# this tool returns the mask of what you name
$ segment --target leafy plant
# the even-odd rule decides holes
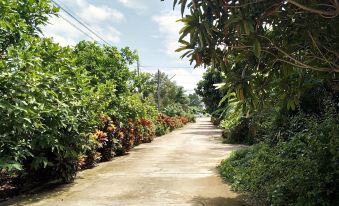
[[[226,180],[230,182],[235,190],[249,194],[253,197],[263,200],[268,204],[273,205],[336,205],[338,202],[336,183],[337,185],[338,165],[336,160],[338,156],[337,150],[338,146],[338,120],[333,109],[328,110],[324,117],[306,116],[303,113],[291,118],[292,122],[289,127],[294,132],[288,134],[289,139],[281,139],[274,143],[269,139],[265,142],[234,152],[230,158],[222,162],[219,168],[220,173]],[[281,135],[281,133],[271,133],[271,135]],[[299,122],[301,116],[303,121]]]

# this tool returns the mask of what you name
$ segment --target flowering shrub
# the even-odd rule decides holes
[[[89,148],[85,155],[80,155],[79,162],[79,168],[81,169],[88,168],[93,166],[97,163],[103,161],[109,161],[115,156],[119,155],[123,155],[127,152],[133,147],[142,143],[148,143],[152,141],[155,135],[153,123],[149,120],[143,118],[136,120],[129,119],[128,124],[124,127],[120,127],[115,125],[120,125],[120,122],[115,122],[108,116],[101,116],[101,124],[98,128],[94,133],[90,135],[96,143],[94,147]]]
[[[93,167],[99,162],[107,161],[111,160],[115,156],[125,155],[129,150],[138,145],[144,143],[148,143],[152,141],[156,135],[160,136],[181,127],[190,122],[190,118],[185,116],[170,117],[160,113],[156,121],[152,121],[145,118],[141,118],[136,120],[129,119],[127,124],[123,127],[115,126],[120,124],[122,122],[116,122],[106,115],[101,116],[101,125],[97,128],[93,134],[89,135],[89,138],[93,141],[92,146],[85,153],[80,155],[78,165],[79,169],[84,169]]]
[[[163,135],[175,129],[183,127],[186,124],[190,122],[194,122],[196,120],[193,118],[191,118],[187,116],[177,116],[171,117],[160,113],[158,116],[157,122],[156,135],[158,136]]]

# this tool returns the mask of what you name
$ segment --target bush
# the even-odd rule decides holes
[[[188,121],[188,122],[193,123],[197,122],[196,121],[196,118],[194,114],[187,114],[185,115]]]
[[[195,107],[183,106],[185,105],[180,104],[176,103],[178,104],[173,104],[168,106],[164,109],[163,114],[166,115],[170,117],[184,117],[188,118],[188,122],[195,122],[196,120],[195,116],[194,115],[197,111]]]
[[[62,48],[47,39],[27,38],[25,45],[21,45],[9,47],[6,58],[0,61],[0,113],[2,118],[0,124],[0,167],[8,172],[15,171],[22,171],[22,175],[29,176],[33,179],[56,178],[61,178],[68,182],[72,180],[76,171],[75,163],[80,153],[84,151],[82,146],[88,144],[83,132],[89,131],[93,126],[93,119],[90,108],[96,105],[87,103],[89,91],[87,81],[88,77],[86,72],[81,68],[74,67],[72,63],[72,56],[68,48]]]
[[[234,127],[228,130],[224,130],[223,133],[224,142],[226,143],[233,144],[253,144],[254,142],[254,131],[251,127],[250,122],[251,120],[248,118],[244,117],[239,120],[239,122]]]
[[[195,118],[193,118],[189,116],[177,116],[171,117],[164,114],[159,114],[158,117],[157,121],[156,132],[157,136],[160,136],[165,134],[178,128],[184,127],[183,126],[188,123],[195,121]]]
[[[178,104],[170,104],[172,105],[168,105],[165,109],[164,107],[163,113],[168,116],[172,117],[179,116],[183,116],[187,113],[186,112],[182,105]]]
[[[163,124],[157,124],[156,129],[156,136],[161,136],[166,134],[170,132],[170,127],[167,126]]]
[[[271,138],[276,131],[273,127],[276,121],[277,111],[272,108],[270,109],[264,109],[259,112],[253,113],[252,116],[247,117],[241,116],[241,112],[235,112],[230,115],[220,123],[220,127],[224,129],[223,134],[224,142],[232,144],[242,144],[251,145],[262,141]],[[275,128],[278,129],[278,127]]]
[[[306,128],[290,133],[289,139],[280,139],[277,143],[265,142],[234,152],[229,159],[223,161],[219,167],[219,171],[224,178],[231,183],[233,189],[250,195],[264,201],[268,204],[273,205],[338,205],[338,172],[339,144],[338,135],[339,131],[338,124],[338,120],[335,111],[331,110],[324,117],[306,116],[303,114],[296,115],[292,120],[304,119],[298,126],[293,124],[295,127]],[[303,122],[307,124],[306,126],[302,126]]]
[[[90,134],[99,125],[98,129],[105,134],[105,126],[98,118],[99,114],[107,113],[115,119],[114,124],[118,125],[122,124],[125,133],[133,134],[129,139],[135,138],[132,143],[144,141],[139,139],[143,135],[152,135],[152,131],[142,130],[143,134],[134,135],[132,131],[136,129],[137,124],[128,127],[129,119],[134,122],[143,117],[155,120],[157,115],[156,109],[147,102],[142,102],[139,97],[128,93],[127,82],[130,75],[128,69],[126,57],[114,48],[101,47],[93,43],[82,42],[73,49],[61,47],[50,40],[27,36],[24,42],[7,48],[6,54],[0,61],[0,113],[2,118],[0,122],[0,169],[2,173],[15,174],[27,180],[34,181],[44,181],[61,178],[66,182],[73,181],[78,167],[78,161],[82,165],[93,166],[99,157],[96,148],[102,146],[101,150],[109,148],[115,148],[117,143],[111,143],[116,138],[110,137],[109,141],[100,142],[102,145],[96,143],[97,139],[93,139]],[[100,60],[90,63],[82,61],[89,55]],[[111,159],[108,149],[106,152],[101,151],[101,159]],[[131,148],[124,145],[124,150]],[[113,65],[106,62],[115,62]],[[153,137],[148,136],[148,141]],[[145,126],[139,126],[140,130]]]

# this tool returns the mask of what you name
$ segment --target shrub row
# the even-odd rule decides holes
[[[175,129],[182,127],[186,124],[190,122],[195,122],[195,119],[193,115],[189,116],[177,116],[171,117],[164,114],[159,114],[157,119],[156,134],[158,136],[160,136],[166,134]]]
[[[46,24],[50,16],[54,15],[59,11],[50,0],[29,1],[25,0],[14,0],[12,1],[0,1],[0,134],[0,199],[7,196],[7,191],[22,188],[26,185],[57,179],[61,179],[65,182],[71,182],[74,178],[78,169],[93,167],[97,162],[110,160],[116,155],[122,155],[136,145],[146,142],[150,142],[154,138],[158,122],[157,118],[158,112],[155,106],[151,88],[155,88],[155,84],[144,86],[148,83],[152,84],[151,75],[137,74],[128,68],[140,57],[128,48],[117,49],[116,47],[91,42],[83,41],[72,47],[63,47],[47,38],[40,38],[41,26]],[[186,117],[173,117],[174,120],[161,125],[172,130],[188,122]],[[172,102],[176,102],[173,96]]]
[[[91,149],[86,151],[86,153],[80,155],[78,163],[80,169],[84,169],[93,167],[99,162],[107,161],[111,160],[115,156],[123,155],[131,149],[139,144],[152,142],[155,136],[160,136],[183,126],[189,122],[188,117],[169,117],[159,113],[157,121],[153,121],[143,118],[137,120],[129,119],[128,124],[124,127],[120,127],[118,123],[108,116],[101,116],[101,124],[95,132],[88,137],[92,140]],[[165,128],[163,132],[158,132],[159,128]]]
[[[90,42],[81,42],[73,48],[59,46],[49,39],[27,36],[24,42],[6,47],[6,53],[0,59],[0,157],[0,192],[14,184],[18,188],[26,184],[57,179],[61,179],[65,182],[71,182],[74,178],[78,169],[90,167],[101,161],[106,161],[117,155],[122,155],[134,146],[144,142],[150,142],[155,134],[158,113],[152,99],[144,98],[133,92],[135,88],[129,82],[134,82],[134,75],[129,70],[128,65],[133,63],[138,56],[127,48],[119,50],[115,47],[103,46]],[[178,127],[179,121],[170,126],[171,130]],[[188,122],[183,117],[180,126]]]

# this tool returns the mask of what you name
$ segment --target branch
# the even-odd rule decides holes
[[[290,55],[278,47],[276,45],[275,48],[286,56],[290,59],[294,61],[297,65],[299,65],[300,68],[307,68],[312,69],[317,71],[330,72],[334,71],[335,72],[339,72],[339,68],[327,68],[315,67],[310,65],[304,64],[306,63],[301,62]]]
[[[324,46],[323,47],[324,49],[331,53],[335,55],[338,60],[339,58],[339,53],[335,51],[329,49]]]
[[[314,45],[318,51],[319,53],[322,57],[322,58],[323,59],[319,58],[320,59],[323,61],[327,62],[328,64],[337,67],[337,66],[336,64],[329,61],[325,56],[318,46],[317,43],[311,33],[311,32],[308,31],[308,35],[309,35]],[[318,58],[315,54],[313,55]]]
[[[337,8],[333,11],[327,11],[321,10],[310,8],[299,3],[294,1],[295,0],[287,0],[287,2],[292,4],[306,11],[317,14],[321,15],[322,17],[329,18],[334,18],[339,15],[339,7],[336,3],[335,8]]]
[[[260,35],[259,37],[263,38],[270,42],[274,48],[278,50],[279,52],[283,54],[288,58],[294,62],[293,65],[298,65],[299,68],[305,68],[312,69],[317,71],[330,72],[339,72],[339,68],[338,67],[330,68],[316,67],[309,65],[306,64],[298,60],[283,50],[277,46],[268,38],[264,36]],[[293,63],[291,62],[290,62],[291,64]]]

